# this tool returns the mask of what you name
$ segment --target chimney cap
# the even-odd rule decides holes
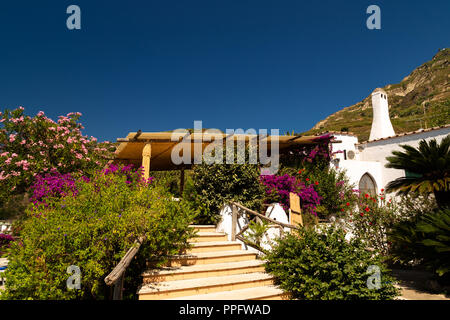
[[[374,94],[379,92],[387,95],[386,91],[384,89],[380,88],[377,88],[371,93]]]

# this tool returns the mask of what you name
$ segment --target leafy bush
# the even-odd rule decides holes
[[[1,257],[5,250],[9,248],[14,239],[11,235],[7,234],[0,233],[0,257]]]
[[[354,239],[349,242],[345,240],[344,230],[331,228],[322,230],[318,232],[313,229],[304,228],[298,232],[290,234],[279,240],[277,244],[267,256],[266,270],[276,277],[276,282],[295,299],[308,300],[348,300],[365,299],[376,300],[391,299],[398,295],[398,291],[394,286],[391,278],[379,255],[366,250],[365,246],[360,240]],[[367,269],[372,265],[379,266],[381,274],[381,287],[377,289],[369,289],[367,283],[369,277],[374,273]]]
[[[434,272],[439,276],[441,281],[447,284],[450,284],[450,207],[423,215],[419,215],[410,220],[400,222],[394,226],[393,230],[389,235],[389,239],[392,243],[392,256],[394,261],[404,264],[408,264],[412,262],[423,265],[428,269]]]
[[[260,181],[260,170],[258,164],[249,164],[247,160],[245,164],[219,164],[221,163],[208,164],[204,163],[194,166],[193,173],[193,185],[196,198],[196,201],[202,203],[205,209],[208,219],[204,222],[213,223],[218,222],[220,209],[227,201],[236,201],[249,208],[259,211],[262,207],[264,192],[264,188]]]
[[[299,170],[299,176],[307,181],[314,182],[316,190],[320,199],[320,205],[316,208],[317,216],[323,219],[328,219],[332,216],[342,215],[348,212],[357,202],[357,196],[354,191],[354,186],[350,184],[348,179],[344,171],[337,171],[333,168],[330,167],[322,168],[313,167],[309,169]]]
[[[248,229],[242,234],[243,240],[244,238],[244,243],[258,250],[263,253],[267,252],[263,247],[266,242],[267,241],[263,241],[264,236],[270,228],[270,222],[266,220],[252,219],[248,225]]]
[[[410,174],[404,177],[400,177],[388,183],[386,187],[387,192],[397,192],[397,194],[407,194],[411,192],[418,192],[427,195],[433,193],[437,203],[438,207],[443,208],[450,206],[450,133],[438,143],[436,139],[432,139],[428,141],[424,139],[419,142],[419,146],[415,148],[409,145],[399,145],[405,151],[392,151],[392,156],[386,157],[387,162],[385,167],[390,168],[404,170]]]
[[[179,171],[155,171],[151,172],[151,176],[152,175],[154,179],[156,184],[163,186],[170,192],[172,193],[174,197],[180,197],[180,176],[181,172]],[[187,179],[188,178],[190,174],[189,170],[185,170],[185,179]]]
[[[185,184],[182,197],[184,201],[190,205],[192,209],[195,213],[194,224],[215,224],[219,217],[216,211],[212,211],[208,208],[206,204],[203,203],[202,199],[199,195],[194,185],[193,175],[190,174],[186,176]]]
[[[134,172],[128,169],[112,167],[96,173],[91,179],[78,179],[75,183],[75,190],[68,189],[59,196],[50,196],[41,203],[32,203],[27,211],[27,217],[20,222],[20,239],[11,246],[9,253],[9,266],[5,274],[6,280],[6,290],[1,297],[5,299],[104,299],[110,297],[111,290],[104,282],[104,278],[108,275],[137,238],[142,235],[146,236],[146,240],[126,274],[125,285],[127,298],[134,296],[138,284],[141,280],[139,273],[145,265],[145,259],[151,256],[160,257],[178,252],[187,245],[187,239],[193,236],[188,227],[193,218],[190,209],[181,202],[171,201],[171,195],[161,188],[149,185],[147,181],[142,180],[140,171]],[[66,286],[66,281],[70,275],[66,269],[73,264],[81,268],[81,290],[69,290]]]
[[[369,247],[379,250],[382,254],[387,255],[389,252],[389,244],[387,238],[387,234],[399,219],[394,206],[391,201],[387,201],[384,193],[377,195],[366,194],[360,194],[357,210],[350,211],[347,216],[348,221],[352,226],[352,233],[361,240]]]

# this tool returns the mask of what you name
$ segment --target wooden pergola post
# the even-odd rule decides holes
[[[151,151],[151,143],[147,143],[144,147],[142,153],[142,164],[144,172],[144,178],[147,179],[149,178],[150,174],[150,169]]]

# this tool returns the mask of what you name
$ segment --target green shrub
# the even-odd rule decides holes
[[[344,230],[332,228],[317,230],[304,228],[279,240],[273,249],[267,256],[266,270],[275,276],[277,282],[281,288],[291,294],[291,298],[305,300],[346,300],[365,299],[376,300],[391,299],[398,295],[398,291],[394,286],[391,278],[379,255],[374,252],[369,252],[358,238],[346,242]],[[367,269],[372,265],[379,266],[381,278],[381,287],[377,289],[369,289],[367,282],[373,272]]]
[[[450,283],[450,207],[423,215],[419,215],[412,219],[398,223],[389,235],[389,239],[392,243],[392,256],[394,261],[404,264],[408,264],[411,262],[422,265],[438,275],[441,282],[448,284]]]
[[[396,213],[396,208],[392,202],[386,200],[386,195],[382,193],[378,195],[368,194],[361,194],[359,197],[358,205],[355,210],[354,210],[347,215],[348,222],[350,222],[352,226],[352,232],[356,237],[360,239],[369,247],[376,249],[386,256],[388,254],[390,249],[387,238],[388,233],[399,219],[399,217]]]
[[[260,170],[258,164],[249,164],[247,160],[245,164],[222,164],[218,163],[210,164],[203,163],[199,165],[194,166],[193,175],[193,188],[195,193],[196,201],[200,203],[204,206],[204,211],[207,215],[204,223],[216,223],[220,217],[219,214],[220,209],[227,201],[236,201],[249,208],[260,211],[263,202],[264,192],[264,188],[260,181]],[[197,216],[200,220],[203,216]]]
[[[194,184],[193,175],[189,173],[186,177],[183,193],[183,200],[190,205],[192,209],[195,214],[194,223],[202,225],[203,224],[215,224],[219,218],[217,212],[209,210],[209,208],[203,202],[199,196],[195,188]]]
[[[155,179],[154,183],[158,185],[160,185],[167,189],[170,193],[172,193],[174,197],[180,197],[180,179],[181,171],[177,170],[178,171],[151,171],[150,174]],[[187,176],[189,175],[189,171],[185,171]]]
[[[27,211],[27,216],[20,223],[20,241],[16,241],[9,250],[9,266],[5,273],[6,281],[6,291],[0,296],[4,299],[106,299],[110,297],[111,289],[105,285],[104,280],[140,235],[145,235],[146,239],[137,257],[130,266],[125,278],[126,297],[133,297],[141,280],[139,273],[145,265],[145,259],[152,255],[158,257],[178,253],[181,248],[187,246],[187,239],[192,236],[188,226],[192,220],[191,210],[181,202],[171,201],[171,194],[159,187],[149,186],[131,177],[137,175],[129,172],[114,174],[101,171],[89,180],[80,179],[76,184],[76,194],[71,192],[65,196],[48,198],[45,203],[31,204]],[[69,290],[65,284],[69,276],[66,269],[72,265],[78,266],[81,270],[81,290]]]

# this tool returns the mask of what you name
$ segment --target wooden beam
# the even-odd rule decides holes
[[[142,134],[142,130],[138,130],[138,131],[134,137],[131,139],[134,141],[136,141],[141,134]]]

